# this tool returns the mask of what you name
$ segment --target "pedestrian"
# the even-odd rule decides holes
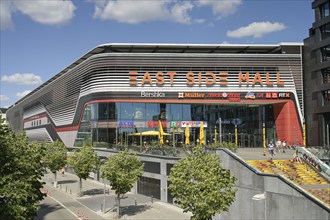
[[[282,145],[283,149],[283,153],[287,152],[286,151],[286,149],[287,145],[285,140],[283,140]]]
[[[61,169],[62,177],[64,177],[64,173],[65,171],[64,167]]]
[[[279,138],[276,142],[276,153],[280,152],[282,144],[280,139]]]
[[[299,156],[298,150],[296,150],[293,156],[293,158],[294,162],[298,162],[298,163],[302,164],[302,162]]]
[[[269,152],[270,156],[270,160],[272,160],[274,155],[274,145],[272,140],[268,145]]]

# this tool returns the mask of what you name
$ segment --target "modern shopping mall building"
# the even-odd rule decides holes
[[[136,141],[129,134],[158,129],[158,120],[162,121],[164,132],[171,134],[171,139],[176,143],[183,141],[186,125],[190,128],[190,141],[195,144],[199,138],[200,122],[204,121],[205,142],[210,143],[218,140],[236,142],[241,147],[262,147],[264,143],[276,139],[286,140],[288,144],[303,144],[304,138],[302,60],[302,43],[282,43],[268,45],[200,44],[104,44],[93,49],[9,108],[7,112],[7,120],[15,131],[25,130],[31,141],[47,141],[62,140],[67,147],[80,146],[85,141],[91,141],[95,147],[99,144],[111,146],[119,144],[128,145]]]

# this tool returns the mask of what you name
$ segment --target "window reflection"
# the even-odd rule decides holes
[[[325,84],[329,84],[330,82],[330,68],[326,68],[322,70],[322,79],[323,77],[322,83]]]
[[[320,13],[320,17],[321,19],[326,17],[329,16],[329,3],[327,0],[327,2],[319,6]]]
[[[322,47],[321,50],[322,60],[323,62],[326,61],[330,60],[330,45],[329,45],[325,47]]]
[[[330,23],[328,23],[320,27],[321,37],[322,40],[326,39],[330,37]]]
[[[222,122],[223,141],[234,142],[235,127],[232,121],[238,118],[243,122],[238,127],[238,131],[240,136],[239,145],[247,147],[257,146],[261,146],[262,142],[262,107],[236,106],[229,106],[218,104],[190,104],[156,103],[126,103],[101,102],[91,104],[86,106],[83,113],[74,146],[82,146],[84,143],[91,144],[95,147],[104,147],[108,148],[119,146],[140,146],[143,142],[149,143],[158,141],[158,136],[146,136],[142,138],[131,134],[147,131],[158,131],[158,120],[162,120],[163,130],[171,135],[165,138],[165,142],[169,144],[182,142],[185,140],[184,135],[185,127],[181,125],[182,121],[190,121],[194,122],[207,121],[207,126],[205,132],[206,143],[212,143],[216,137],[214,134],[219,132],[219,127],[216,122],[221,116]],[[274,129],[274,118],[272,106],[270,104],[266,109],[265,113],[266,123],[266,129],[270,129],[268,133],[273,134],[272,129]],[[191,127],[190,142],[195,144],[199,136],[198,127]],[[325,81],[330,78],[327,70],[323,75]],[[324,97],[328,97],[328,93],[324,95]]]

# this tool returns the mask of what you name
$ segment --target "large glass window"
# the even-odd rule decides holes
[[[319,6],[320,13],[320,17],[321,19],[326,17],[329,16],[329,1],[327,1],[327,2]]]
[[[146,120],[149,121],[158,120],[160,115],[160,104],[148,103],[146,105]]]
[[[184,140],[184,127],[180,127],[179,121],[207,121],[207,126],[205,130],[206,143],[210,143],[214,141],[215,137],[215,133],[219,133],[219,124],[215,122],[221,117],[222,121],[222,125],[223,141],[234,142],[235,126],[233,122],[238,119],[242,122],[238,126],[238,132],[241,138],[239,140],[239,146],[260,146],[262,143],[262,118],[263,112],[261,107],[248,105],[232,106],[221,104],[191,104],[147,103],[104,103],[106,102],[87,105],[83,113],[76,139],[75,146],[82,146],[83,142],[92,142],[94,147],[112,147],[134,145],[140,146],[145,141],[148,143],[155,140],[157,141],[158,136],[151,136],[141,137],[132,134],[145,131],[158,130],[158,120],[162,120],[164,132],[172,133],[167,139],[171,142],[174,138],[176,143]],[[274,118],[271,104],[266,109],[266,125],[267,131],[274,139]],[[190,129],[191,134],[190,137],[192,143],[195,143],[199,136],[198,127],[195,126]],[[324,82],[330,82],[330,71],[326,68],[322,73]],[[329,96],[329,91],[323,93],[324,98],[328,100]]]
[[[321,104],[325,105],[329,105],[330,103],[330,90],[325,90],[327,91],[323,91],[322,94],[322,98],[323,100],[322,99],[323,103]]]
[[[98,116],[98,103],[93,103],[95,104],[91,104],[91,119],[93,120],[97,120]]]
[[[326,68],[322,70],[322,83],[325,84],[329,84],[330,82],[330,68]]]
[[[181,121],[182,119],[183,112],[182,111],[182,105],[180,104],[172,104],[170,105],[171,111],[170,109],[171,113],[171,117],[170,117],[172,121]]]
[[[328,23],[320,27],[321,37],[322,40],[326,39],[330,37],[330,23]]]
[[[183,104],[182,107],[182,112],[183,112],[182,116],[182,120],[187,121],[188,121],[192,120],[191,115],[191,108],[190,104]]]
[[[161,103],[160,106],[160,115],[159,119],[162,120],[167,120],[167,118],[170,118],[170,110],[169,105],[165,104],[166,103]]]
[[[133,119],[138,120],[145,120],[145,103],[133,103],[133,109],[132,116],[133,114]]]
[[[108,118],[109,111],[108,104],[109,103],[99,103],[98,114],[98,119],[103,120],[107,120]]]
[[[118,116],[118,110],[116,108],[116,104],[114,103],[108,103],[108,107],[109,113],[108,118],[111,120],[119,119],[117,118]]]
[[[91,121],[92,109],[92,105],[86,105],[84,110],[80,125],[75,141],[74,146],[82,146],[85,144],[91,144]]]
[[[330,45],[329,45],[325,47],[322,47],[321,49],[321,53],[323,63],[325,61],[326,61],[330,60]]]
[[[132,103],[121,103],[120,106],[120,111],[119,116],[120,114],[119,119],[122,120],[129,120],[133,119],[133,107]]]

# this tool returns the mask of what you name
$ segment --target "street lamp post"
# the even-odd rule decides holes
[[[218,123],[219,123],[219,143],[221,146],[222,140],[222,121],[221,117],[215,122]]]
[[[264,131],[266,131],[265,127],[265,123],[263,121],[263,129],[262,127],[263,135],[263,156],[266,156],[266,132]]]
[[[104,185],[104,195],[103,208],[103,212],[106,213],[106,188],[105,179],[103,179]]]

